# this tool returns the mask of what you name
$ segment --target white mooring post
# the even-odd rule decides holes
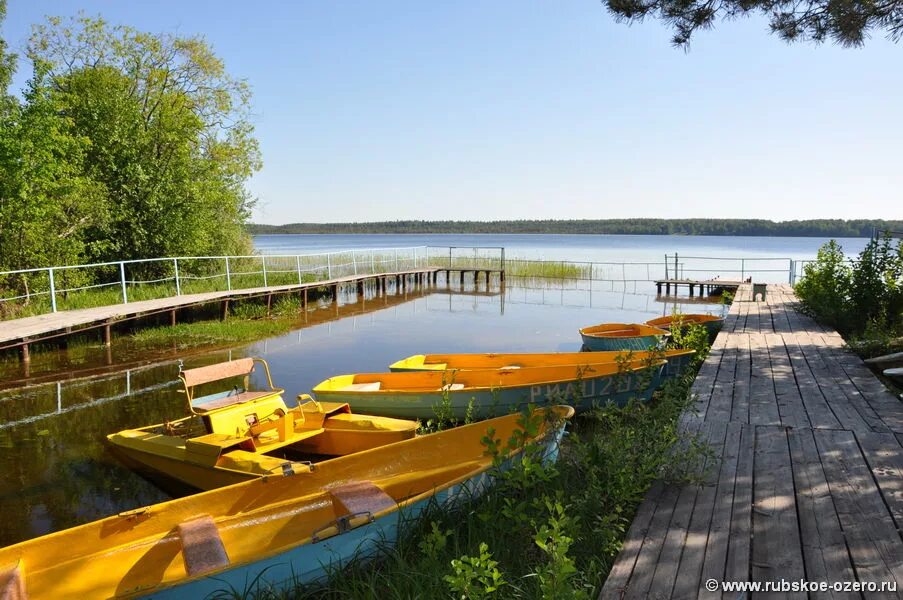
[[[232,287],[231,284],[230,261],[228,255],[225,259],[226,272],[227,290],[231,291]]]
[[[57,313],[57,307],[55,291],[54,271],[51,267],[49,270],[48,268],[49,278],[50,294],[51,298],[52,308],[52,312]]]
[[[119,263],[120,268],[121,284],[123,303],[128,303],[127,291],[126,286],[125,269],[125,265],[124,261]]]

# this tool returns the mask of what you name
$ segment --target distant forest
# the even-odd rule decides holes
[[[398,221],[359,223],[295,223],[283,225],[248,224],[250,234],[346,234],[361,233],[394,234],[472,233],[547,234],[624,234],[681,235],[775,236],[832,237],[871,237],[875,230],[903,232],[903,220],[800,220],[779,222],[756,219],[617,219],[595,220],[521,220],[499,221]]]

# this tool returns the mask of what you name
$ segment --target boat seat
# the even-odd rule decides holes
[[[380,391],[381,382],[373,382],[371,383],[363,383],[351,384],[342,388],[338,391]]]
[[[369,513],[373,515],[384,510],[396,507],[396,501],[379,487],[369,481],[353,482],[333,488],[329,490],[336,512],[341,515],[364,513]]]
[[[205,413],[232,405],[246,402],[267,396],[273,395],[274,391],[248,391],[215,399],[210,401],[193,405],[193,409],[199,413]]]
[[[438,391],[455,391],[464,389],[465,385],[461,383],[452,383],[442,386]]]
[[[208,514],[179,524],[177,528],[182,545],[183,558],[187,574],[191,577],[200,575],[226,567],[230,562],[215,523]]]
[[[25,580],[21,561],[17,561],[16,563],[0,568],[0,599],[5,600],[27,600],[28,596],[25,587]]]

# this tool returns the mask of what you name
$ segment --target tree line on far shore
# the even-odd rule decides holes
[[[405,220],[399,221],[348,223],[296,223],[281,225],[250,224],[247,231],[252,234],[353,234],[357,233],[398,234],[476,233],[481,234],[503,233],[516,234],[615,234],[660,235],[787,236],[812,237],[872,237],[875,231],[903,232],[903,220],[865,220],[816,219],[810,220],[776,221],[756,219],[636,219],[570,220],[444,221]]]

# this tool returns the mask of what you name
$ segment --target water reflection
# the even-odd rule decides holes
[[[611,289],[608,282],[509,281],[504,290],[482,283],[475,289],[472,283],[407,288],[385,295],[368,286],[361,297],[353,290],[319,301],[316,308],[299,315],[296,329],[284,335],[238,347],[197,349],[187,352],[172,348],[140,349],[121,342],[113,346],[111,365],[104,352],[66,351],[35,356],[33,366],[41,380],[19,381],[12,365],[7,365],[5,385],[20,385],[0,392],[0,515],[0,546],[169,498],[163,492],[120,465],[105,447],[105,435],[118,430],[152,424],[185,415],[184,399],[177,378],[180,360],[187,369],[235,357],[261,355],[269,360],[275,384],[287,389],[287,402],[329,376],[351,372],[385,371],[390,363],[409,354],[436,352],[486,352],[579,351],[578,327],[605,321],[640,321],[671,312],[674,305],[656,300],[654,288]],[[680,305],[683,312],[699,312],[699,306]],[[721,306],[711,305],[709,312],[722,312]]]

